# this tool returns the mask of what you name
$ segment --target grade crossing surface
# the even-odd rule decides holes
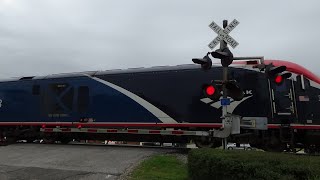
[[[154,154],[175,152],[177,150],[171,149],[148,148],[134,147],[102,146],[74,145],[38,144],[15,144],[7,146],[0,146],[0,180],[23,179],[44,179],[48,180],[52,179],[57,180],[71,180],[80,179],[84,180],[89,179],[103,179],[112,180],[121,178],[120,176],[129,169],[134,166],[143,159]]]

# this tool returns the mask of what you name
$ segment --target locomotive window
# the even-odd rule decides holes
[[[308,79],[304,77],[303,77],[305,88],[307,91],[310,87],[310,83],[309,79]]]
[[[33,95],[39,95],[40,93],[40,85],[33,85],[32,92]]]
[[[302,84],[302,82],[301,75],[299,75],[296,77],[297,81],[297,82],[299,86],[297,86],[301,89],[305,89],[304,88]]]
[[[299,85],[302,90],[306,90],[310,88],[310,81],[302,75],[298,75],[297,77],[297,81]]]
[[[78,89],[78,112],[82,113],[86,112],[89,104],[89,88],[86,86],[80,86]]]

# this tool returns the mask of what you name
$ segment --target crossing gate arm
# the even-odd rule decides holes
[[[40,131],[47,133],[93,133],[106,134],[110,133],[115,134],[130,134],[153,135],[164,135],[187,136],[211,136],[221,138],[225,138],[232,134],[240,134],[240,128],[251,129],[258,129],[262,130],[267,129],[267,117],[242,117],[230,114],[223,119],[223,128],[218,130],[214,129],[207,131],[197,131],[179,130],[169,129],[165,130],[145,129],[117,129],[95,128],[65,128],[60,127],[50,128],[41,128]]]
[[[137,134],[152,135],[150,134],[157,135],[169,135],[190,136],[209,136],[211,132],[207,131],[195,131],[175,130],[169,130],[139,129],[113,129],[93,128],[62,128],[56,127],[54,128],[41,128],[40,130],[41,132],[50,133],[95,133],[106,134],[110,133],[115,134]]]

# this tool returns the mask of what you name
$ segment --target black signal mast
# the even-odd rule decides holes
[[[222,114],[223,128],[227,129],[229,130],[214,131],[214,137],[218,137],[222,138],[223,146],[226,150],[227,142],[227,138],[230,134],[231,129],[235,130],[235,134],[240,132],[240,117],[228,114],[227,109],[230,104],[230,99],[228,99],[228,96],[232,97],[235,100],[241,100],[244,95],[243,91],[232,81],[228,81],[228,67],[232,62],[234,58],[232,53],[229,49],[227,43],[234,48],[239,44],[228,34],[240,23],[234,19],[228,27],[228,21],[224,19],[223,24],[223,29],[218,26],[214,21],[208,26],[219,35],[208,45],[211,50],[220,42],[220,48],[215,51],[210,52],[206,53],[208,54],[201,59],[192,59],[194,63],[200,64],[203,70],[207,70],[211,68],[212,64],[211,60],[208,55],[211,54],[212,57],[216,58],[221,59],[221,63],[223,67],[223,79],[215,82],[221,84],[222,88],[223,96],[221,100],[222,110]],[[235,124],[239,127],[233,127],[233,124]],[[236,120],[238,122],[232,122]],[[219,97],[220,96],[214,96]]]
[[[235,101],[239,101],[244,98],[244,93],[238,85],[236,81],[228,79],[228,66],[232,64],[233,60],[240,60],[259,59],[261,63],[252,67],[257,68],[261,71],[264,71],[268,79],[274,81],[277,85],[281,85],[284,80],[291,77],[291,73],[286,72],[286,66],[279,66],[277,67],[271,64],[265,65],[263,57],[234,57],[228,46],[229,45],[234,49],[239,43],[228,34],[240,23],[235,19],[228,25],[228,20],[223,20],[223,28],[219,27],[214,21],[208,26],[219,35],[209,43],[208,47],[212,50],[220,43],[220,48],[214,51],[207,53],[204,57],[199,59],[197,58],[192,59],[193,63],[200,64],[203,70],[209,70],[212,66],[212,62],[209,56],[211,54],[212,57],[216,58],[221,60],[221,64],[223,68],[222,75],[222,80],[212,80],[211,84],[203,86],[204,93],[206,97],[214,101],[220,100],[222,108],[222,123],[223,127],[219,130],[213,130],[213,137],[223,138],[222,142],[224,149],[226,149],[227,143],[227,137],[231,134],[240,134],[240,126],[245,128],[248,127],[252,129],[257,128],[253,126],[246,126],[245,120],[239,116],[231,114],[228,114],[227,109],[230,104],[230,97]],[[254,124],[259,124],[260,128],[267,129],[265,120],[254,119]],[[216,86],[215,84],[219,84],[221,86]],[[221,97],[221,91],[223,92]]]

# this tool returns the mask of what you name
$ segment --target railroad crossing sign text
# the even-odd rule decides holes
[[[229,33],[240,23],[235,19],[224,29],[223,29],[220,27],[214,22],[212,22],[209,26],[212,30],[218,34],[218,36],[208,45],[210,49],[212,49],[222,40],[223,40],[233,48],[235,48],[239,43],[230,36]]]

